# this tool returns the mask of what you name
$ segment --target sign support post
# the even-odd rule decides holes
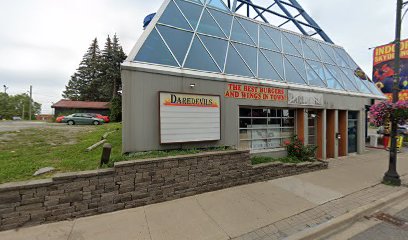
[[[383,183],[388,183],[399,186],[401,185],[401,180],[399,175],[396,170],[397,154],[397,132],[398,124],[395,117],[394,112],[391,115],[391,144],[389,160],[389,169],[385,174],[383,178]],[[395,51],[395,57],[394,70],[395,74],[394,77],[392,93],[393,93],[393,98],[392,102],[397,103],[399,99],[399,93],[400,71],[400,51],[401,45],[400,47],[401,34],[402,10],[403,0],[397,0],[397,13],[396,28]]]

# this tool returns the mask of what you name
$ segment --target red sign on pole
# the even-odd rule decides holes
[[[395,49],[395,44],[389,44],[375,48],[373,60],[374,64],[373,71],[373,80],[383,93],[387,96],[389,100],[393,100],[392,99],[393,78],[395,73],[394,69]],[[402,100],[408,100],[408,39],[401,41],[401,65],[399,66],[401,70],[399,86],[400,90],[399,99]]]

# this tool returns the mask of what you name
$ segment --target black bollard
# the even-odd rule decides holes
[[[108,164],[110,157],[112,146],[111,144],[107,143],[106,142],[103,146],[102,156],[101,157],[100,166],[102,166],[104,164]]]

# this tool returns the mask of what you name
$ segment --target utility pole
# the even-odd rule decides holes
[[[389,169],[385,174],[383,178],[383,182],[388,183],[399,186],[401,185],[401,180],[399,175],[396,170],[397,156],[397,133],[398,125],[397,120],[393,112],[391,115],[391,143],[389,161]],[[392,102],[396,104],[399,100],[399,93],[400,71],[400,47],[401,36],[402,12],[403,0],[397,0],[396,28],[395,47],[395,54],[394,71],[395,73],[393,81],[393,98]]]
[[[29,107],[29,119],[31,122],[32,118],[32,85],[30,85],[30,92]]]
[[[23,100],[21,103],[22,105],[22,120],[24,120],[24,114],[25,108]]]

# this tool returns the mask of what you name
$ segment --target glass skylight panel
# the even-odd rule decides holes
[[[230,44],[228,52],[228,54],[226,66],[225,73],[230,74],[244,76],[254,77],[253,73],[250,70],[233,46]]]
[[[224,38],[226,38],[226,36],[210,14],[209,14],[207,10],[204,10],[203,14],[200,21],[198,29],[198,32],[207,34]]]
[[[226,6],[222,0],[207,0],[207,6],[215,8],[226,12],[230,12],[230,9]]]
[[[371,92],[363,82],[364,81],[355,76],[354,71],[353,71],[348,68],[341,68],[341,69],[351,82],[353,82],[359,92],[370,94]]]
[[[220,39],[203,35],[199,35],[199,36],[206,47],[217,63],[221,70],[223,70],[225,62],[226,54],[228,46],[228,42],[225,40]]]
[[[157,24],[157,28],[160,33],[175,56],[180,64],[181,65],[182,65],[186,54],[192,40],[193,34],[192,32],[182,31],[183,30],[178,30],[174,28],[158,25]]]
[[[322,64],[319,62],[314,61],[310,60],[306,60],[306,70],[308,78],[309,84],[309,85],[313,86],[326,87],[327,85],[326,81],[323,79],[325,79],[324,70]]]
[[[378,89],[373,82],[369,81],[363,81],[363,82],[370,90],[374,95],[383,96],[385,95],[381,92],[382,91]]]
[[[305,40],[303,40],[303,50],[305,58],[317,61],[320,61],[320,59],[317,52],[316,54],[312,49],[308,44],[307,45]]]
[[[260,27],[263,28],[268,35],[273,41],[277,47],[278,47],[281,52],[282,50],[282,34],[279,30],[269,27],[261,25]]]
[[[343,83],[339,82],[334,76],[328,69],[326,65],[324,65],[324,74],[326,77],[327,84],[329,89],[345,90],[343,86]]]
[[[354,71],[358,69],[360,67],[353,61],[355,60],[351,59],[351,57],[347,54],[349,64],[350,68]]]
[[[285,57],[284,59],[285,71],[285,79],[290,83],[294,83],[298,84],[307,85],[306,80],[302,77],[289,60]]]
[[[301,57],[302,55],[293,45],[285,35],[284,33],[282,39],[283,51],[284,53],[293,55]]]
[[[367,80],[362,80],[354,73],[358,66],[346,51],[342,48],[275,28],[266,24],[260,24],[236,15],[231,12],[222,0],[170,0],[166,8],[153,29],[135,56],[134,61],[179,67],[181,66],[189,69],[228,74],[239,76],[286,82],[325,88],[383,96],[373,83]]]
[[[288,40],[289,38],[290,43],[294,46],[300,55],[301,56],[303,57],[302,50],[302,42],[300,37],[294,34],[284,32],[283,34]]]
[[[347,65],[347,67],[352,68],[349,60],[349,56],[344,49],[338,48],[334,48],[334,49],[339,56],[342,57],[342,58]]]
[[[178,5],[182,12],[189,22],[193,28],[194,29],[196,28],[203,9],[203,7],[195,4],[190,3],[185,1],[179,0],[175,0],[176,4]]]
[[[354,78],[356,83],[360,88],[361,89],[360,91],[364,93],[378,95],[378,92],[379,92],[377,88],[371,81],[367,80],[363,80],[358,77],[354,75],[353,76]],[[370,88],[369,84],[370,85],[374,86],[372,87],[374,88]],[[381,94],[379,94],[379,95],[383,95]]]
[[[335,60],[335,58],[333,46],[326,44],[321,42],[320,45],[330,57],[334,60]]]
[[[250,36],[253,41],[257,46],[258,43],[258,24],[255,23],[245,19],[241,18],[237,18],[246,31]]]
[[[216,21],[220,26],[227,37],[229,37],[231,30],[232,22],[233,18],[232,15],[227,14],[216,10],[210,9],[208,9],[209,11]]]
[[[265,55],[268,60],[283,79],[284,75],[283,56],[281,53],[277,53],[272,51],[266,50],[261,49],[260,51]]]
[[[349,65],[348,64],[338,52],[337,53],[337,48],[334,48],[334,53],[337,65],[344,68],[349,68]]]
[[[200,41],[197,37],[195,37],[191,48],[188,54],[184,67],[187,68],[201,70],[213,72],[220,72],[219,68],[217,66],[209,54]]]
[[[179,66],[169,50],[158,33],[156,29],[154,29],[147,38],[137,54],[134,60],[137,61],[152,63],[167,65],[172,66]]]
[[[204,4],[204,0],[186,0],[188,1],[203,5]]]
[[[237,18],[234,17],[233,25],[231,35],[231,40],[252,45],[256,45],[255,43],[244,29],[238,21]]]
[[[322,61],[327,62],[325,63],[336,64],[334,60],[333,59],[334,57],[332,52],[330,51],[327,52],[325,48],[322,46],[326,46],[325,45],[320,43],[319,46],[320,52],[322,59]],[[332,50],[331,48],[330,50]]]
[[[344,82],[342,78],[341,71],[341,70],[336,67],[331,65],[325,64],[325,65],[335,79],[342,84],[342,86],[347,90],[351,90],[349,89],[348,89]]]
[[[364,83],[366,81],[368,82],[368,80],[362,80],[358,79],[360,81],[356,81],[357,85],[357,88],[358,86],[360,92],[368,94],[369,94],[373,93],[371,91]]]
[[[354,82],[353,78],[350,79],[340,68],[336,67],[334,67],[337,71],[341,77],[342,81],[343,80],[346,90],[357,92],[361,92],[360,91],[357,87],[355,82]]]
[[[274,50],[277,51],[281,51],[274,42],[265,31],[262,27],[260,27],[259,34],[259,45],[262,49],[263,48]]]
[[[170,1],[169,4],[162,15],[159,20],[159,23],[161,23],[180,28],[190,30],[192,30],[191,27],[178,8],[173,1]]]
[[[250,46],[237,43],[233,43],[233,45],[238,51],[247,64],[250,68],[255,75],[257,71],[257,49],[254,47],[250,47]]]
[[[306,72],[304,59],[297,57],[287,55],[286,57],[295,68],[300,75],[301,75],[303,79],[307,82]]]
[[[309,48],[309,49],[313,51],[314,55],[315,55],[319,58],[316,60],[320,61],[322,59],[321,56],[319,49],[319,45],[318,42],[315,41],[311,39],[304,38],[304,43],[306,44],[303,44]]]
[[[274,80],[282,81],[282,79],[281,77],[276,71],[263,54],[264,53],[259,52],[258,55],[258,77],[260,78]]]

